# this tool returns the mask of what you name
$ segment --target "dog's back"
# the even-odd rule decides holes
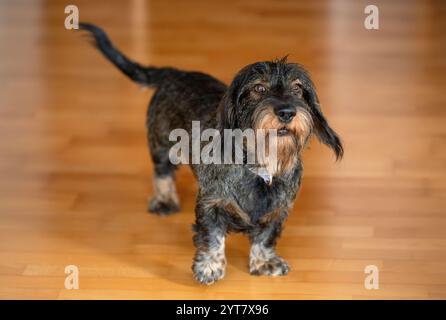
[[[184,128],[183,124],[190,124],[194,120],[199,120],[204,123],[211,119],[215,119],[215,113],[218,105],[226,89],[226,85],[212,76],[199,72],[188,72],[169,67],[144,66],[132,61],[115,48],[104,31],[95,25],[87,23],[79,23],[80,29],[87,31],[93,36],[93,44],[104,56],[133,81],[143,86],[156,88],[156,90],[151,102],[148,114],[148,125],[151,131],[168,132],[178,127],[179,123]],[[163,140],[169,142],[163,136],[156,142],[164,144]]]

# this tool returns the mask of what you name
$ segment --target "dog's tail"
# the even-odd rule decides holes
[[[146,67],[134,62],[129,59],[117,49],[115,48],[105,32],[96,25],[88,23],[79,23],[79,29],[88,31],[93,38],[93,45],[109,60],[126,75],[135,82],[147,86],[156,86],[170,73],[176,70],[172,68],[168,68]]]

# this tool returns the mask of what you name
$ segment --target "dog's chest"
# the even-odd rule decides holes
[[[289,190],[285,190],[285,186],[281,183],[273,180],[271,185],[267,184],[262,177],[259,176],[255,177],[245,177],[245,179],[241,179],[240,184],[236,186],[233,193],[240,208],[250,216],[252,223],[256,223],[261,217],[274,211],[281,207],[286,207],[289,200]]]

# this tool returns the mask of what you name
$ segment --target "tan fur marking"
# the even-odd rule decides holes
[[[312,123],[311,115],[305,110],[299,109],[296,115],[288,126],[292,131],[298,134],[299,138],[299,147],[303,148],[305,145],[307,141],[306,141],[310,134],[311,133]]]
[[[203,201],[208,208],[213,207],[218,207],[222,208],[228,212],[229,213],[240,218],[241,220],[247,224],[251,224],[250,218],[249,215],[240,208],[237,203],[234,202],[229,200],[218,198],[210,198]]]
[[[259,222],[261,223],[259,224],[267,224],[279,218],[280,217],[283,210],[283,208],[279,208],[275,210],[269,213],[268,213],[261,218]]]
[[[179,203],[179,199],[178,198],[174,181],[172,177],[171,176],[168,176],[164,177],[155,177],[154,180],[155,197],[157,200],[164,201],[172,201],[177,204]]]
[[[292,133],[292,135],[277,137],[277,166],[266,162],[264,165],[267,170],[272,176],[290,171],[294,166],[298,158],[299,153],[303,150],[310,136],[312,127],[312,122],[310,114],[305,110],[299,109],[296,115],[291,122],[286,126]],[[266,130],[273,129],[277,130],[284,127],[285,125],[279,121],[277,117],[274,113],[273,108],[268,106],[264,108],[259,108],[259,111],[254,114],[255,124],[255,129],[262,129]]]

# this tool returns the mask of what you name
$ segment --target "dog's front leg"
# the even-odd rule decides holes
[[[205,207],[198,205],[196,209],[197,216],[196,223],[194,226],[195,234],[193,240],[196,247],[196,253],[194,258],[192,267],[194,278],[199,282],[203,284],[209,285],[223,278],[225,274],[226,265],[225,248],[225,243],[226,227],[224,223],[219,220],[217,213],[219,209],[216,207]]]
[[[276,241],[280,235],[282,228],[283,221],[273,221],[264,226],[256,228],[250,233],[251,247],[249,261],[249,270],[252,275],[260,275],[279,276],[286,275],[289,271],[289,266],[285,260],[277,255],[275,249]]]

